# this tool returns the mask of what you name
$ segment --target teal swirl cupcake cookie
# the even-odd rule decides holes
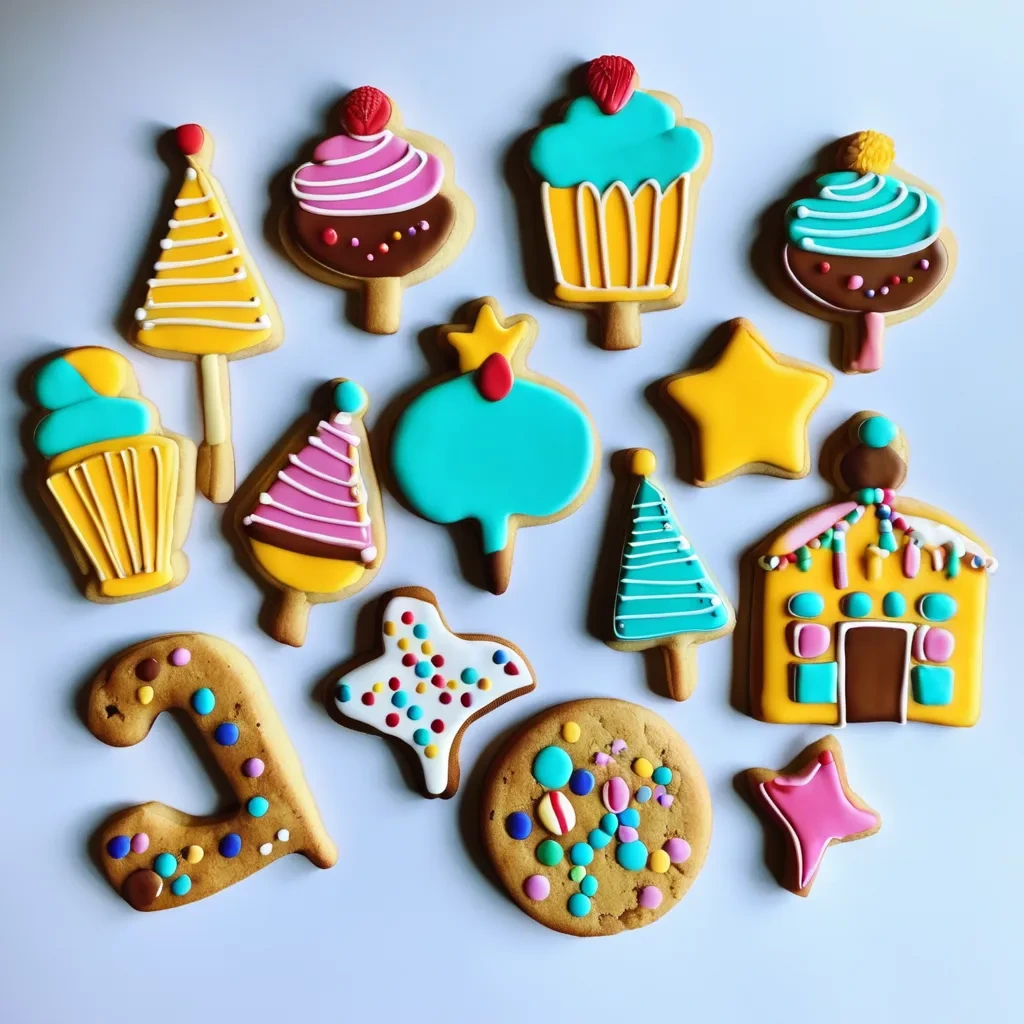
[[[843,320],[851,333],[844,368],[848,372],[871,372],[882,367],[884,325],[915,316],[934,301],[951,276],[955,261],[955,242],[945,225],[941,199],[928,187],[893,167],[894,146],[890,137],[867,130],[845,141],[838,155],[839,169],[817,177],[809,194],[788,205],[785,217],[786,242],[782,261],[790,286],[826,318]]]

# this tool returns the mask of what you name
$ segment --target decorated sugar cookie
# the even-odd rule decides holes
[[[762,473],[792,480],[806,476],[810,469],[808,422],[832,385],[832,375],[818,367],[775,353],[750,322],[740,317],[726,325],[730,337],[714,365],[671,376],[661,384],[668,402],[678,409],[691,433],[695,485],[713,486],[743,474]]]
[[[984,542],[943,511],[897,494],[907,473],[907,443],[895,423],[876,413],[862,412],[853,417],[829,443],[838,499],[788,522],[757,547],[754,571],[751,653],[751,694],[754,713],[764,721],[842,726],[850,722],[915,721],[954,726],[972,726],[981,711],[982,651],[988,576],[998,565]]]
[[[342,132],[317,144],[311,161],[298,166],[291,178],[292,205],[281,220],[282,239],[291,258],[306,274],[335,287],[362,292],[362,328],[374,334],[394,334],[399,328],[403,289],[433,277],[456,259],[471,236],[475,215],[470,199],[455,183],[454,161],[448,149],[435,138],[404,128],[397,108],[381,90],[365,85],[348,94],[342,106]]]
[[[831,845],[863,839],[876,833],[881,827],[881,817],[865,803],[849,786],[840,746],[834,737],[826,736],[806,748],[783,772],[757,768],[747,770],[746,776],[758,807],[769,823],[780,831],[786,850],[782,884],[797,895],[808,896],[816,878],[826,851]]]
[[[331,382],[329,408],[318,411],[284,444],[282,454],[258,483],[259,493],[239,524],[254,562],[261,574],[283,593],[270,632],[279,642],[297,646],[304,644],[310,604],[341,600],[356,593],[372,582],[383,562],[386,544],[383,511],[363,418],[368,403],[365,391],[352,380],[340,379]]]
[[[525,361],[537,334],[536,320],[524,314],[505,318],[495,298],[478,299],[472,306],[473,325],[446,325],[439,330],[439,339],[457,353],[458,371],[431,382],[407,404],[396,424],[391,447],[391,469],[400,490],[414,511],[433,522],[449,524],[469,519],[479,524],[489,589],[503,594],[510,578],[515,537],[518,527],[547,524],[568,516],[586,500],[597,477],[600,445],[588,414],[575,396],[554,382],[531,371]]]
[[[710,797],[701,769],[689,748],[667,722],[644,707],[614,699],[587,699],[555,706],[529,721],[495,760],[484,788],[481,813],[484,845],[500,879],[517,905],[536,921],[558,931],[577,936],[606,935],[651,924],[678,904],[702,868],[710,840],[712,815]]]
[[[381,655],[343,671],[335,688],[333,699],[343,717],[401,741],[412,750],[421,767],[427,796],[449,798],[457,792],[460,776],[458,754],[463,732],[473,721],[506,702],[535,689],[533,669],[519,648],[498,636],[453,634],[442,616],[432,592],[422,588],[405,588],[392,592],[384,602],[381,623]]]
[[[120,354],[102,347],[83,347],[67,351],[43,365],[34,382],[35,398],[44,412],[35,429],[33,444],[42,460],[41,482],[44,499],[64,533],[85,580],[85,596],[102,604],[160,593],[183,582],[189,565],[181,549],[189,529],[194,501],[196,450],[191,440],[163,429],[157,409],[140,395],[132,364]]]
[[[640,312],[677,307],[685,301],[694,216],[700,189],[711,161],[711,134],[702,123],[683,117],[680,103],[670,94],[639,89],[637,72],[630,60],[617,56],[601,56],[590,63],[586,78],[588,94],[570,101],[560,122],[539,130],[529,150],[529,165],[540,184],[541,203],[554,280],[552,302],[597,312],[602,318],[602,345],[607,349],[629,349],[641,342]]]
[[[124,650],[104,668],[92,685],[88,707],[88,727],[100,739],[113,746],[131,746],[145,739],[158,715],[169,709],[185,712],[239,802],[235,810],[210,816],[194,816],[154,801],[113,814],[99,834],[100,864],[110,883],[135,910],[154,911],[184,905],[214,894],[290,853],[301,853],[319,868],[330,868],[337,859],[337,850],[324,828],[295,751],[253,665],[236,647],[206,634],[186,633],[161,636]]]
[[[945,223],[941,198],[931,187],[896,167],[894,140],[876,131],[863,131],[843,140],[836,156],[837,169],[817,177],[804,196],[789,204],[785,217],[786,240],[782,256],[788,297],[815,315],[841,324],[845,338],[844,371],[853,373],[874,371],[882,368],[884,327],[914,317],[933,303],[948,284],[956,264],[956,241]]]
[[[280,314],[246,246],[219,182],[211,173],[214,145],[211,134],[197,124],[185,124],[176,129],[176,140],[187,166],[155,267],[143,305],[136,311],[137,329],[133,340],[137,347],[154,355],[198,362],[205,438],[199,449],[197,483],[201,492],[214,502],[225,503],[234,492],[235,474],[231,432],[228,361],[262,353],[277,347],[285,335]]]
[[[730,634],[736,625],[732,606],[682,531],[664,491],[650,478],[656,468],[655,454],[645,449],[634,449],[630,457],[630,473],[637,478],[628,513],[626,535],[619,567],[609,646],[622,651],[642,651],[659,646],[664,654],[669,695],[680,702],[691,696],[697,680],[696,645]]]

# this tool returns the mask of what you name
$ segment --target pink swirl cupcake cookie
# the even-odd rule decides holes
[[[399,327],[402,288],[432,277],[456,258],[472,231],[475,213],[467,195],[455,186],[452,157],[440,142],[422,134],[403,130],[398,112],[384,92],[365,85],[349,94],[342,106],[343,133],[324,140],[313,151],[313,160],[298,167],[291,177],[292,204],[282,223],[282,233],[291,258],[308,274],[333,286],[363,291],[363,327],[372,333],[394,333]]]

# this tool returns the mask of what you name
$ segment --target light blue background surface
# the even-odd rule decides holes
[[[0,39],[3,344],[3,564],[12,587],[3,600],[4,678],[0,865],[0,1017],[15,1024],[64,1020],[458,1022],[677,1020],[699,1022],[1008,1019],[1019,970],[1021,901],[1020,626],[1021,243],[1020,6],[990,2],[661,4],[662,16],[619,1],[413,4],[273,3],[36,2],[8,6]],[[498,600],[462,580],[449,535],[386,500],[389,557],[365,600],[406,582],[432,587],[455,629],[502,634],[524,647],[539,674],[539,689],[471,727],[462,746],[463,790],[452,802],[429,802],[406,787],[392,751],[381,740],[339,728],[311,698],[315,680],[352,653],[354,621],[364,599],[314,609],[304,649],[280,647],[255,626],[261,594],[221,536],[221,510],[200,498],[187,548],[192,567],[185,586],[159,597],[107,608],[83,600],[18,485],[26,457],[16,441],[25,411],[13,393],[16,374],[48,348],[98,343],[131,353],[112,325],[128,294],[141,295],[137,267],[170,177],[153,144],[154,131],[195,119],[215,133],[217,173],[287,322],[287,342],[274,354],[232,364],[234,436],[240,474],[247,474],[326,377],[359,379],[377,411],[427,371],[415,332],[448,319],[458,304],[486,292],[541,321],[532,366],[572,387],[593,412],[606,452],[638,444],[653,447],[681,522],[731,595],[738,594],[736,555],[761,534],[829,493],[816,471],[799,483],[753,476],[702,492],[674,478],[671,437],[643,396],[649,382],[685,367],[714,324],[746,315],[781,352],[825,363],[828,328],[772,296],[748,267],[749,242],[760,214],[804,172],[817,147],[866,126],[895,136],[900,164],[942,190],[962,258],[952,286],[933,310],[890,331],[883,372],[867,377],[839,377],[811,427],[813,449],[854,410],[876,407],[901,423],[913,447],[908,493],[943,507],[982,534],[1003,563],[992,582],[983,719],[973,731],[861,725],[841,734],[854,785],[885,817],[879,836],[829,852],[810,900],[797,899],[777,885],[762,862],[762,825],[733,791],[733,774],[750,765],[779,766],[824,730],[769,726],[739,714],[728,702],[730,642],[702,647],[697,695],[679,706],[649,691],[640,657],[609,651],[584,631],[590,582],[612,482],[606,470],[586,507],[560,524],[520,534],[510,592]],[[714,799],[715,829],[708,864],[683,904],[653,927],[605,940],[574,941],[536,925],[496,890],[471,856],[481,755],[509,726],[555,701],[586,695],[618,696],[651,705],[682,731],[704,766]],[[86,838],[114,807],[155,798],[199,814],[216,808],[217,795],[176,724],[166,715],[138,747],[110,749],[91,737],[74,712],[75,694],[106,657],[148,635],[179,629],[207,630],[241,645],[263,672],[342,857],[328,873],[295,856],[183,911],[137,915],[112,892],[84,853]],[[687,305],[644,317],[641,350],[612,356],[587,343],[583,315],[547,306],[525,288],[513,198],[501,170],[507,148],[563,90],[566,70],[608,50],[632,57],[646,86],[672,91],[715,135],[714,163],[700,200]],[[406,294],[402,333],[389,339],[363,335],[343,319],[343,295],[304,276],[270,248],[260,233],[271,179],[294,166],[299,146],[329,133],[324,111],[364,81],[385,88],[413,126],[448,142],[479,219],[469,247],[451,270]],[[171,427],[199,435],[193,367],[132,353],[142,388]]]

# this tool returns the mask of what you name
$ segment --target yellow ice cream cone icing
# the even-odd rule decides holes
[[[285,587],[309,593],[330,594],[335,593],[353,585],[362,577],[367,567],[361,562],[320,557],[283,549],[261,541],[250,540],[254,556],[267,573]]]

